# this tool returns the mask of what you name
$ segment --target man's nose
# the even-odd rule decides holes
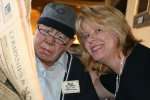
[[[46,39],[46,44],[47,42],[50,46],[51,45],[55,44],[55,37],[53,36],[47,36]]]

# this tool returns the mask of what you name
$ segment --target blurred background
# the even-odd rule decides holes
[[[126,6],[127,2],[127,0],[32,0],[32,5],[31,20],[33,30],[35,29],[37,21],[44,6],[45,5],[49,2],[58,2],[70,5],[71,6],[77,11],[81,8],[80,7],[84,6],[88,6],[101,4],[112,5],[116,7],[121,10],[121,11],[125,13]]]
[[[32,0],[32,5],[31,20],[33,32],[35,30],[36,24],[40,15],[41,12],[44,6],[49,2],[57,2],[67,4],[71,6],[78,12],[78,11],[80,8],[80,7],[84,6],[88,6],[101,4],[112,5],[116,7],[122,11],[124,14],[125,12],[127,1],[127,0]],[[78,43],[77,39],[76,41],[75,39],[74,43]]]
[[[110,5],[114,6],[119,9],[125,14],[126,8],[127,0],[32,0],[32,4],[31,19],[32,27],[33,31],[35,30],[36,26],[36,24],[40,16],[41,11],[42,11],[44,6],[49,2],[57,2],[67,4],[71,6],[78,12],[81,7],[84,6],[98,5],[99,4],[106,5]],[[73,53],[74,54],[79,57],[80,57],[82,51],[81,51],[79,43],[77,39],[78,38],[76,38],[73,44],[70,48],[69,52]]]
[[[127,21],[129,25],[130,25],[134,35],[135,35],[136,38],[144,40],[143,41],[142,43],[147,46],[150,47],[150,12],[150,0],[32,0],[32,6],[31,17],[31,21],[33,32],[34,34],[35,27],[41,12],[44,6],[49,2],[57,2],[67,4],[71,6],[78,12],[81,7],[83,6],[100,5],[98,4],[107,5],[111,5],[115,7],[124,13]],[[76,38],[76,40],[70,50],[72,52],[78,55],[80,55],[79,52],[81,52],[78,40]]]

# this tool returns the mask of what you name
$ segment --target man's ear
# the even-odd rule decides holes
[[[68,42],[67,47],[66,45],[66,50],[68,50],[73,43],[73,41],[76,39],[70,39]]]

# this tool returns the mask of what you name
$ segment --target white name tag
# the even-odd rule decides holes
[[[75,80],[73,81],[64,81],[62,85],[62,90],[63,94],[77,93],[80,93],[80,89],[79,80]]]

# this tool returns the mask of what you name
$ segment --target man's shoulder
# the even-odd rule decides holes
[[[78,74],[82,74],[87,75],[89,74],[86,70],[85,66],[81,61],[79,57],[72,55],[72,65],[71,63],[72,67],[72,69],[75,73],[77,71]]]
[[[72,59],[73,57],[72,62],[73,63],[76,65],[84,67],[83,63],[81,62],[80,57],[78,57],[74,55],[72,55]]]
[[[80,62],[80,57],[76,55],[69,52],[66,52],[66,53],[69,57],[70,59],[72,55],[73,60]]]

